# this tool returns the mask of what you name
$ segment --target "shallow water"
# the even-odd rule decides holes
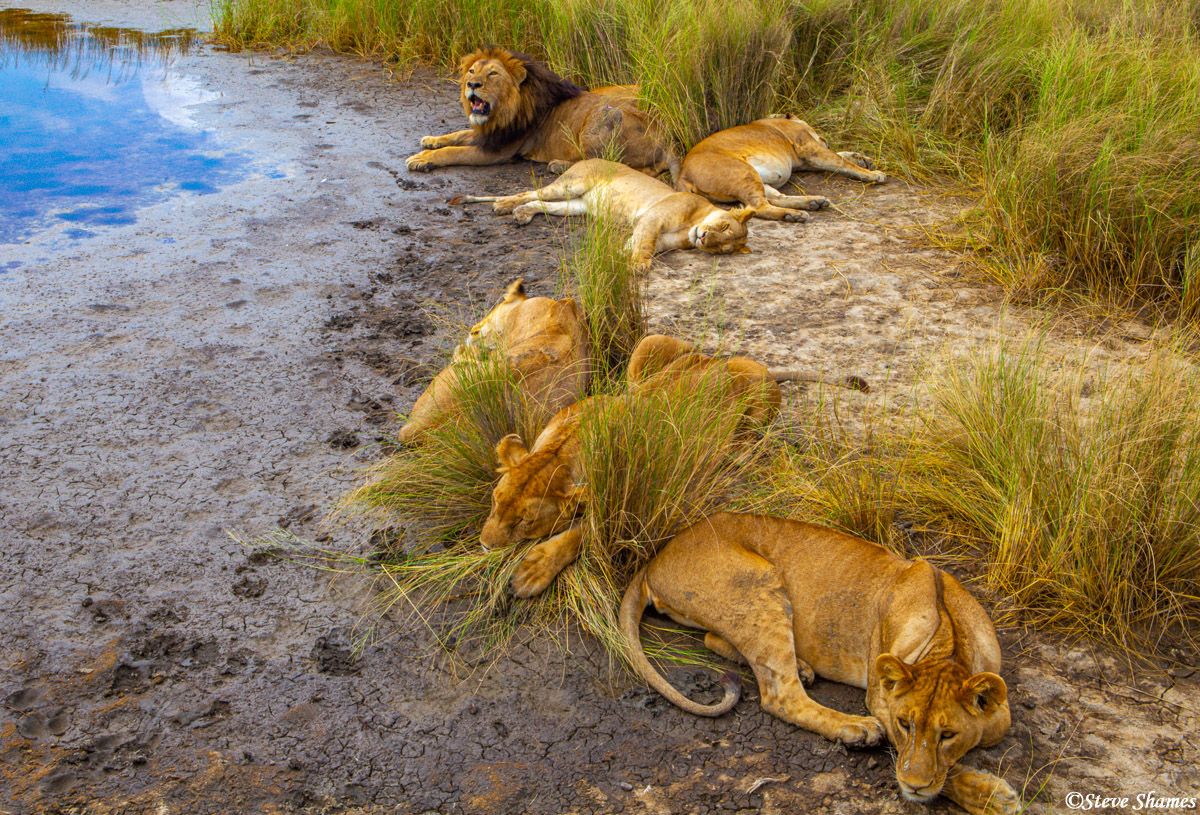
[[[211,97],[193,81],[169,67],[176,56],[188,53],[197,43],[193,29],[177,29],[150,34],[130,29],[90,26],[73,21],[69,16],[0,9],[0,244],[20,242],[39,231],[54,229],[70,239],[88,238],[98,228],[135,222],[138,208],[181,193],[209,194],[246,173],[248,157],[221,144],[213,132],[200,128],[192,119],[190,107]],[[0,273],[13,264],[0,261]]]

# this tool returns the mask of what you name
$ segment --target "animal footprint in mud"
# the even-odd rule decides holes
[[[246,574],[239,580],[232,585],[231,590],[234,595],[242,598],[251,599],[257,598],[262,596],[268,583],[267,579],[250,574]]]

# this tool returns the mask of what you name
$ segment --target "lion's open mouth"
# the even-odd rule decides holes
[[[473,94],[468,97],[472,115],[489,116],[491,107],[490,103]]]

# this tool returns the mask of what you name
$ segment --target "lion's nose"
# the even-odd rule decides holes
[[[477,89],[481,87],[483,83],[478,81],[472,82],[474,81],[469,81],[466,83],[468,88],[473,89]]]

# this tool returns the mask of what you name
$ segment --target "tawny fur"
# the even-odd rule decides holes
[[[460,63],[460,98],[471,127],[441,136],[426,136],[420,141],[424,149],[405,160],[409,171],[424,171],[452,165],[488,165],[524,158],[540,162],[568,163],[617,152],[628,166],[656,175],[664,171],[679,173],[679,160],[670,149],[656,124],[636,106],[636,88],[615,86],[588,91],[560,77],[541,62],[523,54],[489,46],[467,55]]]
[[[461,196],[451,199],[453,203],[492,202],[496,213],[512,213],[517,224],[528,224],[538,212],[548,215],[581,215],[604,212],[632,226],[631,249],[635,266],[640,270],[648,269],[653,254],[679,249],[698,248],[714,254],[746,252],[747,231],[745,223],[753,213],[749,209],[722,210],[701,196],[673,190],[670,186],[622,164],[600,159],[592,159],[575,163],[555,181],[541,188],[508,196]]]
[[[782,395],[769,369],[744,356],[722,360],[700,354],[691,343],[660,335],[645,336],[632,353],[627,375],[628,393],[624,396],[594,396],[561,411],[551,420],[529,449],[517,434],[504,437],[496,447],[500,478],[493,491],[491,510],[480,535],[481,545],[492,549],[547,536],[547,540],[533,547],[515,571],[511,584],[518,597],[530,597],[546,589],[559,573],[577,557],[583,534],[574,524],[588,497],[580,455],[580,426],[594,410],[637,410],[639,399],[658,393],[673,399],[709,399],[716,415],[732,423],[730,436],[763,430],[778,413]]]
[[[642,651],[639,628],[643,609],[650,604],[679,623],[706,630],[705,645],[724,657],[747,662],[757,677],[763,708],[782,719],[847,745],[870,746],[887,737],[897,751],[896,778],[906,799],[924,802],[943,794],[974,815],[1014,815],[1021,810],[1020,798],[1002,778],[957,765],[968,749],[997,744],[1010,727],[1006,684],[1000,676],[1001,652],[995,630],[985,611],[954,578],[924,561],[905,560],[872,543],[827,528],[773,517],[720,513],[698,523],[673,538],[629,584],[619,617],[636,670],[673,703],[699,715],[719,716],[737,703],[736,686],[727,686],[725,698],[715,705],[702,705],[685,698],[652,667]],[[810,698],[803,687],[816,676],[864,688],[869,716],[855,716],[826,708]]]
[[[808,218],[802,210],[820,210],[830,205],[825,197],[786,195],[777,189],[786,185],[794,171],[821,170],[840,174],[865,182],[884,183],[887,175],[874,169],[871,160],[859,153],[832,151],[823,137],[797,117],[790,115],[762,119],[715,133],[695,145],[685,158],[676,186],[680,190],[699,194],[719,203],[737,202],[754,210],[756,216],[767,219],[802,222]]]
[[[459,413],[459,382],[465,367],[476,363],[480,353],[487,349],[497,350],[503,353],[519,378],[519,386],[531,403],[546,415],[551,415],[583,398],[589,385],[592,369],[589,341],[581,310],[573,299],[528,298],[521,279],[509,285],[503,300],[472,328],[468,340],[456,349],[450,365],[439,373],[416,401],[408,419],[399,432],[400,442],[413,445],[432,427]]]

